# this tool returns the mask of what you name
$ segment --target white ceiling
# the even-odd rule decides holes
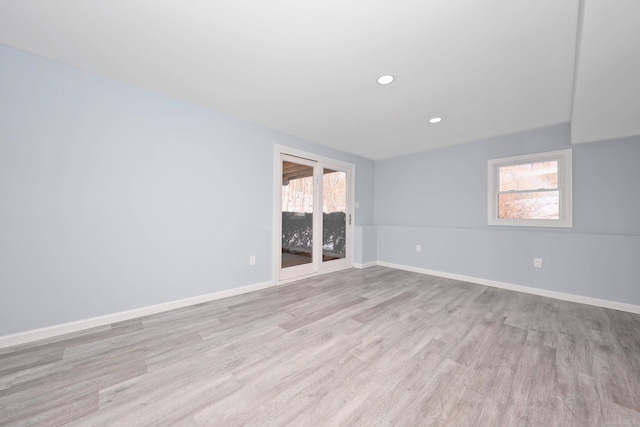
[[[374,159],[391,157],[571,121],[573,142],[585,142],[640,134],[640,0],[553,0],[269,0],[184,0],[177,2],[150,0],[0,0],[0,42],[17,48],[203,106],[318,143]],[[378,85],[375,78],[384,73],[396,75],[396,82],[387,86]],[[427,120],[435,115],[444,118],[440,124],[430,125]]]
[[[572,142],[577,143],[640,135],[640,0],[586,0],[577,67],[572,115]]]

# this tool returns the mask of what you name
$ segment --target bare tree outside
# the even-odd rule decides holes
[[[291,179],[282,188],[282,211],[286,212],[313,213],[313,176],[308,176],[303,178]],[[323,213],[342,212],[346,212],[346,173],[342,172],[325,169],[323,176]]]
[[[286,185],[282,185],[282,212],[308,213],[313,213],[313,177],[311,176],[301,178],[289,180]]]
[[[558,161],[539,162],[499,167],[498,217],[502,219],[559,219],[560,193],[558,189]]]
[[[290,162],[283,162],[282,195],[281,205],[282,213],[282,238],[283,266],[290,266],[311,262],[311,255],[313,242],[314,188],[313,167]],[[346,254],[346,215],[347,193],[347,173],[324,168],[322,179],[322,261],[327,261],[344,258]]]
[[[346,173],[344,172],[336,171],[325,169],[323,176],[323,213],[346,212],[346,203],[347,199],[346,194]]]

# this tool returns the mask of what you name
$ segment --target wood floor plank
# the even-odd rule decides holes
[[[640,426],[640,315],[632,314],[377,266],[362,270],[352,269],[314,277],[271,288],[0,350],[0,425],[15,426],[258,426],[371,426],[375,425],[422,426]]]
[[[329,306],[322,307],[322,308],[311,312],[305,315],[295,317],[295,318],[279,325],[281,327],[288,332],[294,330],[325,318],[333,314],[348,308],[352,308],[367,299],[359,297],[345,301],[339,301]]]
[[[511,390],[527,336],[527,331],[507,325],[502,325],[492,346],[481,361],[477,363],[469,381],[467,387],[487,397],[500,404],[505,405],[511,396]]]

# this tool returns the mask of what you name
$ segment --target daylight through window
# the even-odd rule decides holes
[[[499,159],[489,160],[489,225],[508,225],[562,227],[572,227],[571,202],[571,150],[562,150],[553,152]]]

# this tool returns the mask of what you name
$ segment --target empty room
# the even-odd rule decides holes
[[[640,2],[633,0],[399,0],[361,1],[227,0],[167,2],[149,1],[7,0],[0,2],[0,426],[640,426]]]

